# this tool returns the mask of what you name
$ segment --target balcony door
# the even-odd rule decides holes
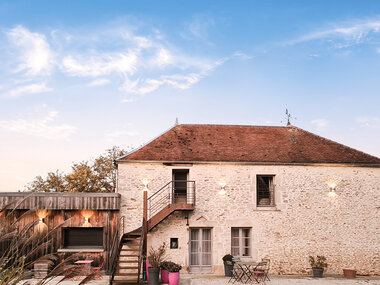
[[[173,203],[187,203],[187,182],[189,174],[189,170],[188,169],[184,170],[174,169],[172,173],[173,173]]]
[[[211,228],[191,228],[190,231],[190,272],[201,273],[209,273],[212,271],[211,252],[212,245],[211,234]]]

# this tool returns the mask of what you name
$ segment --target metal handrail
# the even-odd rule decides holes
[[[157,191],[151,195],[148,199],[149,219],[155,214],[165,207],[171,204],[176,204],[176,198],[181,197],[185,198],[187,204],[195,204],[195,180],[172,180],[166,184]],[[186,194],[182,195],[176,193],[175,194],[176,190],[186,190]],[[185,183],[185,186],[176,188],[176,183]]]
[[[143,261],[144,257],[142,252],[143,248],[143,244],[145,239],[144,226],[144,218],[143,220],[141,229],[140,244],[139,242],[138,260],[138,278],[137,283],[138,285],[140,284],[141,270],[141,266],[143,265]]]
[[[110,270],[111,276],[110,281],[110,285],[112,285],[112,281],[113,281],[116,270],[116,262],[119,256],[120,250],[120,249],[122,234],[121,237],[119,237],[120,233],[120,220],[118,220],[118,221],[114,237],[110,252],[109,251],[109,256],[108,261],[109,259],[108,268],[109,272]]]

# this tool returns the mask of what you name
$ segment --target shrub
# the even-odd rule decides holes
[[[317,255],[317,259],[315,260],[316,259],[312,256],[309,256],[309,262],[312,268],[325,268],[329,265],[326,262],[326,258],[323,256],[321,256]]]
[[[222,258],[224,262],[229,261],[231,261],[232,263],[233,257],[231,254],[227,254]]]
[[[153,268],[158,268],[160,267],[162,262],[166,255],[166,243],[163,243],[156,251],[152,246],[149,250],[148,260],[150,264]]]

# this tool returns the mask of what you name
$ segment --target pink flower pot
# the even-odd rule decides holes
[[[178,272],[169,272],[169,285],[178,285],[179,283],[180,277],[180,273]]]
[[[151,267],[152,267],[149,263],[148,259],[146,259],[146,269],[147,283],[149,283],[149,277],[148,268]]]
[[[162,269],[161,272],[161,279],[162,283],[169,283],[169,272],[166,270]]]

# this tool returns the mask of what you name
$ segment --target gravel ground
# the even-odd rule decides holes
[[[271,281],[266,281],[267,285],[339,285],[380,285],[380,276],[372,277],[359,277],[355,279],[345,279],[341,277],[332,277],[316,278],[297,276],[270,276]],[[180,285],[225,285],[229,284],[232,285],[232,283],[228,283],[229,278],[217,276],[199,276],[184,274],[181,276],[181,280]],[[97,285],[109,285],[109,276],[104,276],[102,280],[97,280],[91,281],[86,284]],[[59,284],[64,285],[76,285],[80,283],[80,279],[79,281],[65,281]],[[25,282],[21,285],[33,285],[38,282],[35,280],[30,280]],[[50,285],[57,285],[57,281],[61,278],[58,277],[47,284]],[[235,285],[239,285],[243,283],[235,283]]]

